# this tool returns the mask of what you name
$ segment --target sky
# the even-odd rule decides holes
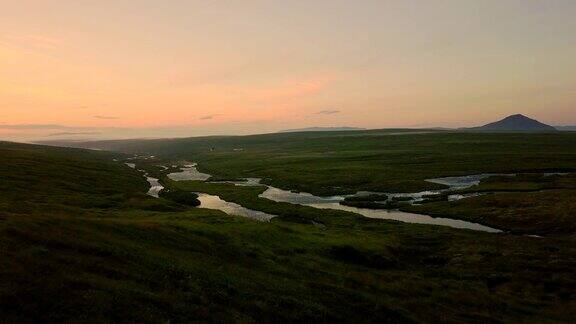
[[[0,139],[15,140],[82,138],[172,137],[223,134],[249,134],[312,126],[350,126],[370,128],[408,127],[462,127],[483,124],[518,112],[554,125],[576,124],[576,0],[311,0],[303,1],[271,0],[2,0],[0,4]]]

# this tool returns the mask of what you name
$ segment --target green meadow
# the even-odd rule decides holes
[[[416,207],[427,213],[473,220],[513,231],[504,235],[365,218],[353,213],[280,203],[258,197],[264,187],[244,187],[195,181],[172,182],[158,166],[187,161],[199,162],[200,169],[220,179],[259,177],[279,187],[322,194],[343,193],[365,190],[399,192],[442,187],[423,180],[434,177],[492,172],[570,171],[576,168],[576,135],[568,133],[550,134],[483,134],[437,132],[397,135],[402,131],[372,131],[364,132],[309,133],[148,141],[114,141],[89,144],[117,152],[94,151],[8,143],[0,143],[0,317],[5,322],[290,322],[569,322],[576,317],[576,248],[573,224],[573,177],[562,175],[550,181],[539,178],[491,179],[470,190],[489,190],[490,194],[454,202],[434,202]],[[148,185],[141,173],[123,164],[134,153],[157,156],[153,159],[135,159],[136,165],[158,179],[173,192],[206,192],[249,208],[279,215],[268,224],[192,206],[178,194],[163,195],[158,199],[146,195]],[[541,239],[523,234],[542,234]]]
[[[319,195],[347,194],[359,191],[392,192],[412,192],[446,188],[441,185],[425,181],[431,178],[489,173],[526,173],[513,179],[499,177],[487,179],[480,185],[459,193],[481,192],[490,194],[454,202],[441,201],[414,207],[399,206],[402,210],[467,220],[518,233],[543,235],[550,234],[573,235],[576,230],[576,176],[568,174],[542,178],[542,172],[576,172],[576,132],[540,133],[483,133],[438,131],[374,130],[367,131],[287,133],[248,136],[195,138],[166,140],[96,142],[87,144],[96,147],[133,154],[151,154],[176,160],[199,161],[199,169],[214,176],[214,180],[253,177],[262,178],[264,183],[284,189],[308,192]],[[378,204],[367,202],[354,202],[350,204],[376,208]]]
[[[387,192],[411,192],[442,187],[423,180],[428,178],[486,173],[532,172],[539,171],[576,170],[576,133],[546,133],[542,134],[446,132],[432,130],[413,133],[407,130],[377,130],[371,131],[287,133],[228,137],[211,137],[165,140],[150,140],[114,141],[86,143],[90,146],[129,153],[149,154],[176,159],[186,159],[198,162],[200,170],[221,178],[258,177],[264,179],[266,183],[285,189],[303,191],[321,195],[352,193],[361,190]]]

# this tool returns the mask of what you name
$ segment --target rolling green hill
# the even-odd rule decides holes
[[[181,206],[171,202],[146,196],[147,187],[140,173],[124,166],[119,155],[110,153],[3,143],[0,147],[2,190],[0,199],[0,316],[4,322],[74,322],[99,321],[158,322],[225,321],[256,322],[289,321],[346,322],[353,318],[355,322],[476,321],[566,321],[574,316],[574,282],[575,244],[566,238],[549,238],[544,245],[537,238],[483,233],[430,226],[404,224],[323,213],[325,228],[296,223],[280,218],[268,224],[227,215],[217,211]]]

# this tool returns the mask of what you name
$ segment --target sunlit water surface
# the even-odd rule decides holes
[[[267,189],[259,196],[277,202],[284,202],[322,209],[342,210],[359,214],[369,218],[385,219],[411,223],[448,226],[454,228],[467,229],[495,233],[502,232],[500,230],[479,224],[460,220],[433,217],[426,215],[404,212],[396,210],[378,210],[345,206],[340,204],[347,196],[322,197],[302,192],[293,192],[266,185]],[[275,216],[244,208],[239,205],[223,201],[220,197],[202,194],[201,207],[221,210],[227,213],[254,218],[262,216],[268,220]],[[196,164],[185,165],[182,172],[172,173],[168,176],[175,181],[204,180],[209,179],[210,175],[200,173],[196,168]],[[445,181],[447,185],[452,186],[447,183],[458,183],[459,188],[475,185],[479,181],[477,177],[466,177],[466,179],[452,178]],[[241,186],[263,186],[258,178],[249,178],[244,181],[222,181]],[[411,196],[418,199],[425,195],[435,194],[443,191],[424,191],[426,192],[399,194],[391,194],[391,196]],[[431,181],[442,181],[442,179],[432,179]],[[369,194],[366,192],[357,194]],[[267,216],[256,214],[261,213]]]
[[[149,176],[148,173],[143,170],[137,170],[141,172],[142,172],[145,178],[148,182],[150,185],[150,187],[147,193],[149,195],[156,198],[159,198],[159,192],[165,188],[160,184],[158,179]],[[137,168],[135,163],[126,163],[124,164],[133,169]]]
[[[268,222],[276,216],[269,214],[263,212],[249,209],[235,203],[224,201],[220,197],[203,193],[198,193],[199,199],[201,203],[200,207],[204,208],[220,210],[228,214],[233,215],[245,217],[261,221]]]
[[[180,172],[169,173],[167,176],[170,179],[174,181],[205,181],[209,179],[210,175],[203,173],[199,172],[196,167],[195,163],[187,164],[183,166]]]

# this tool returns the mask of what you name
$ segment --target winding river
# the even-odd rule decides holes
[[[174,181],[205,181],[209,179],[211,175],[199,172],[196,167],[197,166],[196,162],[191,164],[187,164],[182,167],[180,172],[170,173],[166,176],[170,179]]]
[[[210,209],[219,210],[231,215],[240,216],[249,218],[264,222],[268,222],[276,216],[259,211],[249,209],[235,203],[224,201],[220,197],[203,193],[198,193],[198,199],[201,203],[200,207]],[[194,164],[184,166],[181,172],[168,174],[168,177],[174,181],[195,180],[199,180],[203,181],[208,179],[210,175],[203,174],[197,171]],[[150,189],[148,190],[147,194],[158,199],[160,191],[164,189],[157,178],[150,177],[144,170],[137,170],[143,173],[144,176],[150,185]],[[136,163],[125,163],[129,168],[136,169]],[[164,166],[160,167],[164,170],[168,169]]]
[[[454,219],[436,217],[420,214],[404,212],[397,210],[359,208],[340,204],[346,197],[374,194],[382,194],[377,192],[359,192],[353,195],[345,195],[326,197],[322,197],[303,192],[293,192],[262,184],[259,178],[247,178],[242,181],[216,181],[212,183],[228,183],[240,186],[263,186],[267,188],[259,197],[278,202],[284,202],[317,208],[339,210],[356,213],[369,218],[393,220],[410,223],[446,226],[454,228],[465,229],[501,234],[502,230],[475,223]],[[383,193],[390,198],[411,198],[410,203],[420,203],[426,196],[445,193],[454,190],[464,189],[478,184],[484,179],[494,176],[514,176],[518,174],[483,174],[429,179],[425,181],[449,186],[447,189],[409,193]],[[277,216],[246,208],[238,204],[226,201],[217,196],[204,193],[197,193],[201,203],[200,207],[204,208],[220,210],[228,214],[250,218],[260,221],[268,222]],[[180,171],[167,174],[168,178],[174,181],[208,181],[211,175],[198,171],[196,163],[188,163],[181,167]],[[160,184],[158,179],[151,177],[143,170],[137,170],[143,173],[150,186],[147,194],[158,199],[160,191],[165,188]],[[450,194],[447,200],[452,201],[478,195],[480,193],[473,193],[469,194]],[[544,176],[569,174],[561,172],[543,173]],[[136,163],[125,163],[128,167],[136,169]],[[164,171],[169,168],[165,166],[159,166]],[[178,168],[177,164],[171,167]]]
[[[148,173],[143,170],[137,170],[141,172],[142,172],[144,176],[150,185],[150,187],[147,193],[147,195],[149,195],[156,198],[159,198],[159,194],[162,189],[164,189],[164,187],[160,184],[158,179],[149,176]],[[126,163],[124,164],[133,169],[136,169],[136,164],[134,163]]]
[[[420,214],[410,213],[394,210],[378,210],[361,208],[346,206],[340,204],[347,196],[320,197],[308,193],[298,192],[293,192],[266,185],[267,189],[259,197],[278,202],[284,202],[322,209],[328,209],[341,210],[356,213],[371,218],[393,220],[410,223],[447,226],[455,228],[466,229],[495,233],[503,232],[494,228],[475,223],[452,219],[444,218],[438,218]],[[189,181],[191,180],[202,181],[209,179],[210,175],[198,171],[195,164],[187,164],[178,172],[168,174],[169,178],[175,181]],[[430,182],[439,181],[444,181],[447,183],[458,183],[458,186],[447,184],[452,187],[463,188],[474,185],[482,179],[492,175],[481,175],[477,176],[473,176],[454,178],[431,179]],[[215,198],[201,200],[201,207],[218,209],[234,215],[233,211],[229,212],[221,206],[223,203],[230,204],[233,203],[223,201],[218,196],[210,196]],[[242,186],[266,186],[257,178],[249,178],[244,181],[226,181],[224,182]],[[392,196],[403,196],[411,195],[417,199],[422,196],[442,192],[440,191],[427,191],[410,194],[392,194]],[[249,211],[252,213],[258,211]],[[367,194],[362,192],[360,194]]]
[[[203,208],[220,210],[228,214],[233,215],[245,217],[265,222],[269,222],[273,218],[277,216],[269,214],[263,212],[249,209],[242,206],[241,205],[223,200],[220,197],[203,193],[197,193],[199,197],[198,198],[201,203],[200,207]]]

